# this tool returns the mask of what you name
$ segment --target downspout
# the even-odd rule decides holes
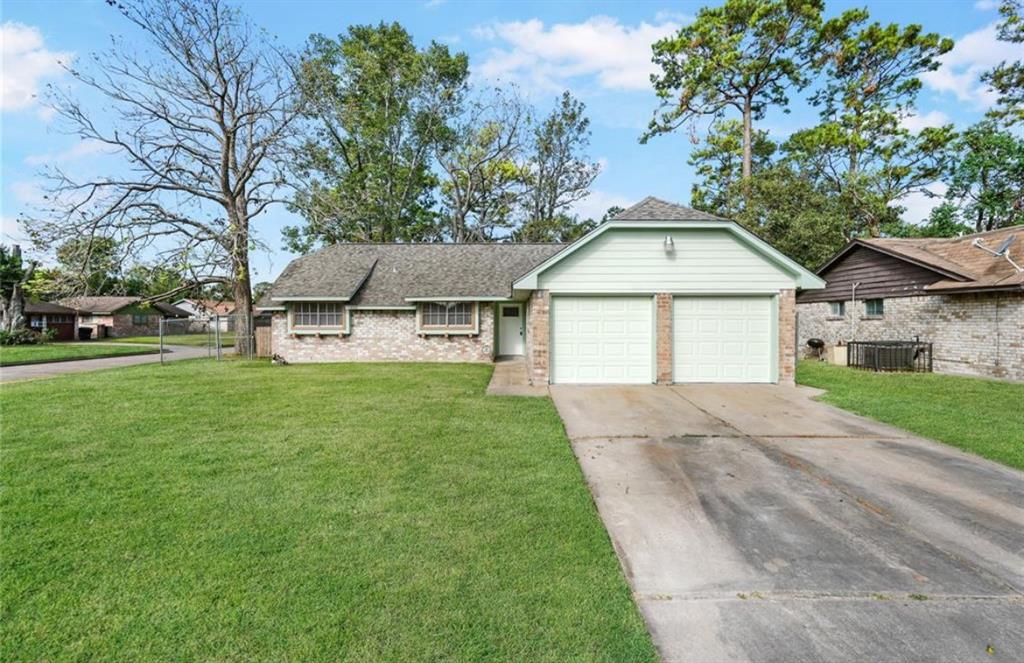
[[[851,317],[851,341],[856,340],[856,289],[862,282],[857,282],[851,285],[851,309],[850,313]]]

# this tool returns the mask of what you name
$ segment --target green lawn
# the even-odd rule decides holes
[[[181,345],[195,347],[215,346],[215,338],[212,334],[208,336],[206,333],[191,333],[187,334],[177,334],[164,336],[164,345]],[[147,344],[159,345],[159,336],[135,336],[133,337],[120,337],[107,339],[120,343]],[[223,332],[220,337],[222,347],[232,346],[235,342],[234,333]]]
[[[0,651],[0,660],[122,659],[175,660],[654,660],[656,656],[550,400],[483,396],[491,368],[477,365],[307,365],[274,367],[264,362],[198,360],[143,366],[5,385],[0,393],[3,414]]]
[[[148,348],[137,348],[104,344],[93,342],[63,342],[38,345],[6,346],[0,346],[0,366],[40,363],[130,355],[158,353],[158,349]]]
[[[821,400],[851,411],[885,422],[1019,469],[1024,469],[1024,385],[997,381],[935,374],[877,373],[811,361],[801,361],[796,369],[799,383],[828,390]]]

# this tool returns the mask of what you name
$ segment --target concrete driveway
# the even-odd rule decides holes
[[[812,390],[771,386],[697,385],[682,387],[551,387],[551,392],[629,582],[660,653],[668,661],[1024,661],[1024,474],[811,400]]]

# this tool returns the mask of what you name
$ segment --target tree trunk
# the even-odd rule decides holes
[[[238,356],[248,356],[253,333],[251,326],[253,307],[251,284],[251,277],[249,269],[248,243],[249,237],[247,211],[234,210],[230,213],[233,218],[232,231],[231,264],[235,310],[234,315],[235,338],[234,347]]]
[[[743,115],[743,145],[742,168],[742,180],[745,182],[750,179],[752,171],[752,107],[751,101],[749,97],[744,100]]]
[[[13,283],[10,298],[5,298],[0,294],[0,305],[2,305],[2,327],[4,331],[11,333],[24,328],[26,324],[26,319],[24,313],[24,287],[31,279],[36,266],[33,261],[24,271],[19,279]],[[17,262],[20,268],[22,262],[21,247],[15,244],[12,249],[12,261]]]

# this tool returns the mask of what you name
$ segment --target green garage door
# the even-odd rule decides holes
[[[773,382],[772,367],[772,298],[765,296],[735,297],[678,297],[674,298],[673,328],[674,346],[674,382]]]
[[[552,383],[607,384],[645,384],[653,382],[653,297],[579,297],[557,296],[552,298],[551,311],[551,378]]]

